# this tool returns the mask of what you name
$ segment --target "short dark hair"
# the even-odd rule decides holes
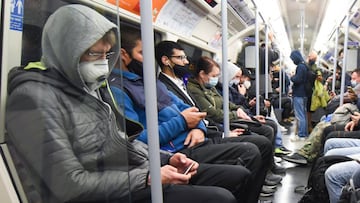
[[[132,51],[136,45],[137,41],[140,40],[141,40],[141,31],[138,29],[130,27],[127,27],[121,30],[124,32],[121,32],[121,48],[125,49],[127,53],[131,55]]]
[[[173,50],[176,49],[180,50],[184,50],[184,48],[182,46],[175,42],[171,41],[160,41],[155,47],[155,57],[157,62],[160,66],[162,68],[165,64],[162,63],[161,58],[164,56],[168,56],[169,58],[172,54],[173,56]]]
[[[209,57],[205,56],[201,56],[197,63],[197,64],[195,68],[195,77],[199,76],[200,71],[203,70],[206,74],[210,73],[213,69],[214,66],[218,67],[220,70],[220,68],[219,64],[214,61],[214,60]]]

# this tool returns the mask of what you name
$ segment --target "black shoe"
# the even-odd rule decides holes
[[[282,180],[282,176],[271,173],[268,173],[265,179],[264,184],[264,185],[273,186],[279,184]]]
[[[291,155],[283,156],[282,158],[287,161],[290,162],[298,164],[306,165],[307,163],[307,159],[301,155],[297,153],[295,153]]]
[[[273,172],[271,173],[278,174],[282,174],[286,173],[286,168],[283,167],[279,165],[275,164],[274,165],[271,170]]]
[[[279,124],[286,127],[289,127],[293,125],[292,122],[286,121],[280,121]]]

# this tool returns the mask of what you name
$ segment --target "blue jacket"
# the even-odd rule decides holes
[[[290,79],[293,83],[292,89],[293,91],[293,97],[306,97],[305,85],[307,78],[307,67],[301,54],[298,50],[294,50],[293,52],[292,50],[290,57],[294,63],[297,66],[295,75],[290,78]]]
[[[176,152],[184,148],[184,142],[190,130],[187,126],[187,124],[180,112],[190,107],[190,106],[186,104],[180,99],[168,90],[162,82],[157,81],[158,114],[159,134],[160,148],[167,151]],[[125,115],[129,118],[139,122],[144,126],[144,130],[137,139],[146,143],[148,143],[145,107],[145,101],[143,79],[139,76],[131,72],[114,69],[109,78],[109,82],[114,96],[119,106],[120,105],[125,105],[120,107],[125,109]],[[206,132],[206,128],[203,122],[202,122],[196,127]],[[125,91],[121,89],[122,85],[121,86],[120,74],[124,76],[123,84]],[[133,84],[143,84],[141,85],[135,85]],[[128,88],[132,88],[130,92]]]

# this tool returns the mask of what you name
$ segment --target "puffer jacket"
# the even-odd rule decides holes
[[[126,196],[132,191],[140,190],[146,187],[147,176],[149,169],[147,150],[136,141],[130,143],[127,139],[122,127],[118,124],[110,106],[101,100],[98,93],[89,91],[80,76],[78,68],[81,55],[111,29],[117,33],[117,27],[95,11],[80,5],[69,5],[60,8],[50,17],[44,28],[42,44],[43,53],[42,62],[29,64],[26,68],[15,68],[9,74],[8,96],[6,110],[6,126],[9,140],[14,146],[18,154],[23,160],[30,173],[31,182],[40,190],[41,201],[45,203],[61,202],[100,201],[115,199]],[[109,67],[113,66],[118,57],[109,59]],[[117,43],[114,49],[118,56],[119,47]],[[143,129],[139,126],[135,129],[138,133]]]

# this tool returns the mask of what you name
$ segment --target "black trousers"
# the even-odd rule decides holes
[[[238,165],[229,165],[207,164],[200,164],[199,168],[196,175],[192,177],[189,185],[163,185],[163,197],[164,203],[228,203],[245,202],[240,199],[236,200],[233,194],[238,194],[239,190],[243,190],[239,184],[246,185],[249,181],[249,171],[243,167]],[[151,203],[151,191],[150,187],[145,188],[145,189],[132,193],[130,197],[125,197],[119,202],[140,203]]]
[[[283,110],[282,113],[282,119],[286,119],[290,117],[290,114],[292,110],[292,100],[288,97],[282,97],[281,100],[281,106]],[[271,102],[274,108],[279,108],[279,98],[274,99],[272,102]]]
[[[236,137],[230,137],[218,139],[214,139],[214,142],[231,142],[250,143],[255,144],[259,150],[261,157],[261,166],[257,169],[248,168],[252,173],[252,181],[248,185],[247,195],[249,193],[248,202],[257,202],[258,197],[260,193],[265,179],[266,173],[272,166],[273,161],[272,150],[272,145],[270,141],[266,137],[257,135],[256,133],[251,135],[243,135]]]
[[[238,189],[232,191],[238,202],[257,202],[260,191],[257,189],[263,184],[259,184],[259,180],[255,184],[255,178],[262,169],[262,160],[260,152],[258,147],[254,144],[247,142],[232,142],[226,139],[212,140],[210,139],[193,147],[181,150],[181,152],[185,154],[189,157],[201,163],[216,164],[233,165],[237,165],[239,171],[238,174],[242,177],[248,177],[245,179],[252,181],[248,182],[244,180],[238,182]]]

